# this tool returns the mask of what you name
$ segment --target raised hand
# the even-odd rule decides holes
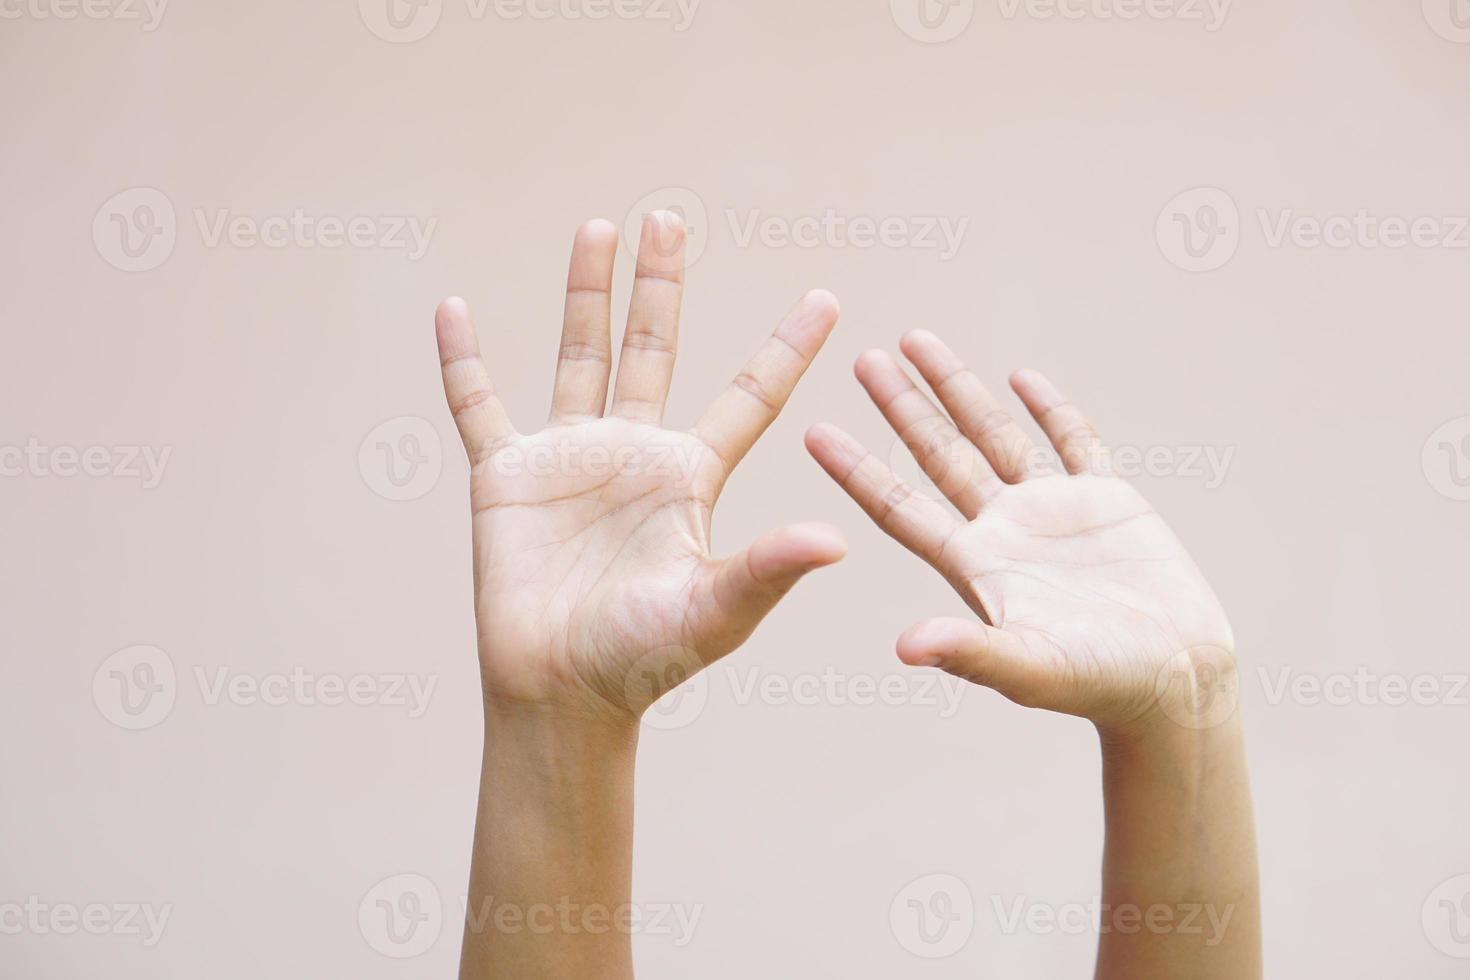
[[[932,333],[917,330],[905,336],[900,347],[938,397],[948,416],[882,350],[865,353],[855,366],[858,379],[933,482],[958,511],[908,487],[852,437],[830,425],[814,426],[806,444],[819,463],[886,532],[940,571],[980,619],[935,618],[912,626],[898,641],[899,657],[911,665],[934,666],[990,687],[1021,704],[1088,717],[1106,731],[1144,723],[1164,712],[1176,722],[1210,717],[1212,701],[1233,696],[1234,644],[1231,628],[1212,590],[1169,527],[1129,483],[1108,474],[1106,450],[1088,420],[1037,371],[1017,371],[1010,384],[1050,440],[1066,471],[1032,441],[969,369]]]
[[[665,428],[662,419],[674,366],[684,272],[685,231],[678,217],[661,211],[644,219],[632,297],[609,411],[605,413],[612,362],[610,294],[618,235],[612,224],[595,220],[579,229],[573,248],[549,424],[532,435],[517,433],[493,390],[466,305],[459,298],[442,302],[435,317],[445,391],[472,465],[471,490],[479,651],[486,697],[501,705],[551,705],[599,715],[639,713],[670,686],[737,647],[802,574],[840,559],[846,547],[835,528],[803,523],[769,533],[732,558],[710,557],[710,524],[715,502],[734,468],[775,418],[838,319],[836,299],[821,290],[807,294],[689,432]]]

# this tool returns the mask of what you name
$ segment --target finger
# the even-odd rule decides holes
[[[951,618],[936,618],[916,624],[904,632],[896,643],[899,660],[912,666],[933,666],[959,677],[993,689],[1010,699],[1026,706],[1040,706],[1049,701],[1055,685],[1051,672],[1029,652],[1021,639],[1014,633],[976,621]]]
[[[967,519],[974,519],[985,501],[991,498],[1003,485],[975,446],[962,436],[954,424],[912,382],[895,360],[886,351],[872,350],[861,356],[854,367],[857,378],[887,420],[914,456],[927,476]]]
[[[786,317],[759,351],[721,394],[717,396],[693,430],[694,434],[714,451],[724,463],[728,475],[779,414],[798,382],[833,329],[840,311],[836,299],[830,292],[815,290],[808,293]]]
[[[481,357],[474,325],[464,300],[454,297],[443,301],[436,310],[435,326],[446,399],[470,459],[477,462],[516,432],[496,395]]]
[[[601,416],[606,402],[611,360],[610,335],[612,278],[618,239],[617,227],[604,220],[594,220],[583,225],[578,231],[574,242],[567,284],[564,319],[550,416],[553,423],[573,422]]]
[[[1082,412],[1065,399],[1047,378],[1036,370],[1024,369],[1013,374],[1010,380],[1011,386],[1045,433],[1070,474],[1107,472],[1105,451],[1099,434]]]
[[[918,330],[906,334],[900,345],[903,352],[918,369],[963,433],[979,448],[997,475],[1006,483],[1014,483],[1026,478],[1051,472],[1030,439],[974,374],[937,336],[928,331]]]
[[[724,639],[732,645],[743,640],[797,582],[812,570],[838,562],[846,553],[846,545],[839,530],[826,524],[809,523],[790,526],[764,534],[743,551],[721,562],[715,574],[713,585],[715,600],[724,617],[729,635]]]
[[[818,424],[807,431],[805,443],[809,451],[823,468],[883,530],[912,551],[932,564],[938,562],[946,541],[961,526],[953,514],[937,502],[915,494],[882,463],[847,433],[829,424]]]
[[[620,356],[611,415],[656,424],[661,421],[672,377],[675,358],[685,262],[686,231],[683,221],[671,211],[656,211],[644,217],[637,259],[637,269]]]

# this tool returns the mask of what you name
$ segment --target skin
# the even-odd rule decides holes
[[[435,316],[446,394],[470,459],[476,612],[485,707],[485,748],[461,975],[466,978],[632,977],[629,918],[634,765],[640,715],[658,696],[737,647],[802,575],[842,557],[843,539],[827,525],[795,525],[767,534],[733,557],[709,554],[711,511],[732,470],[774,418],[837,320],[836,301],[820,290],[804,296],[754,358],[687,433],[662,427],[662,412],[673,370],[683,278],[684,230],[676,217],[660,213],[644,220],[636,279],[616,375],[612,374],[610,288],[618,233],[608,222],[589,222],[575,238],[550,421],[533,436],[516,432],[494,393],[465,304],[447,299]],[[829,425],[812,428],[806,443],[817,460],[883,528],[942,573],[975,611],[974,620],[940,619],[919,623],[898,640],[899,659],[917,667],[937,667],[994,688],[1018,703],[1087,717],[1100,732],[1107,820],[1099,978],[1259,978],[1259,915],[1249,791],[1234,700],[1234,636],[1216,598],[1172,532],[1130,485],[1111,477],[1092,427],[1039,374],[1021,371],[1012,383],[1063,459],[1065,472],[1043,454],[937,337],[920,332],[905,337],[902,349],[939,395],[947,416],[881,351],[860,358],[857,376],[959,513],[906,487],[853,439]],[[1149,909],[1207,906],[1227,927],[1198,933],[1138,927]]]
[[[710,554],[710,525],[716,499],[735,466],[774,419],[838,318],[836,299],[821,290],[807,294],[689,432],[663,427],[662,416],[674,365],[684,270],[685,230],[676,215],[659,212],[644,219],[636,276],[615,379],[612,375],[610,294],[618,231],[604,220],[582,226],[574,243],[550,420],[539,433],[517,433],[493,391],[466,305],[456,298],[440,304],[435,321],[446,395],[469,457],[478,646],[486,714],[484,765],[461,971],[464,978],[620,978],[633,976],[627,910],[631,888],[632,780],[640,714],[663,693],[737,647],[803,574],[841,559],[846,544],[830,525],[800,524],[773,531],[723,560]]]
[[[867,352],[856,363],[857,378],[934,483],[933,494],[916,493],[849,435],[830,425],[816,425],[807,434],[808,451],[881,528],[937,570],[976,613],[976,619],[939,618],[918,623],[899,637],[897,655],[908,665],[938,668],[996,690],[1021,705],[1082,716],[1096,725],[1102,753],[1106,822],[1102,932],[1096,977],[1108,980],[1143,977],[1247,980],[1261,976],[1258,885],[1253,823],[1239,720],[1233,631],[1214,593],[1167,524],[1129,484],[1108,474],[1106,451],[1092,425],[1037,371],[1014,373],[1010,384],[1048,438],[1061,464],[1039,449],[960,359],[932,333],[917,330],[904,337],[900,348],[939,399],[937,406],[885,351]],[[1179,929],[1163,925],[1166,909]]]

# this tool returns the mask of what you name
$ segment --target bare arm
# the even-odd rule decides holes
[[[969,604],[976,618],[925,620],[898,640],[898,656],[912,666],[934,666],[996,690],[1021,705],[1085,716],[1097,726],[1103,750],[1107,823],[1101,944],[1097,976],[1103,980],[1248,980],[1261,976],[1256,864],[1249,793],[1235,701],[1235,657],[1231,627],[1210,587],[1167,525],[1129,484],[1110,475],[1104,446],[1084,416],[1035,371],[1017,372],[1011,384],[1049,439],[1062,465],[1035,445],[970,370],[933,334],[915,330],[900,345],[946,410],[917,388],[893,358],[880,350],[867,353],[857,363],[857,377],[938,489],[916,493],[846,433],[825,424],[808,432],[807,446],[819,463],[885,531],[933,566]]]
[[[637,724],[577,719],[538,709],[507,709],[487,704],[484,757],[461,972],[464,978],[601,977],[623,980],[633,977],[630,941],[634,762],[637,740]]]
[[[573,249],[550,423],[532,436],[515,431],[494,393],[467,308],[457,299],[441,303],[435,322],[446,395],[469,456],[478,649],[486,709],[485,747],[461,974],[465,980],[624,980],[632,976],[630,891],[634,761],[640,715],[660,696],[741,644],[803,574],[841,558],[846,548],[835,528],[797,524],[768,533],[737,554],[719,560],[710,554],[711,513],[730,472],[775,417],[837,320],[836,300],[819,290],[808,294],[689,432],[664,428],[662,417],[673,369],[684,273],[685,229],[675,216],[662,212],[645,218],[628,321],[615,378],[612,374],[610,293],[618,232],[606,221],[583,226]]]
[[[1102,736],[1106,838],[1103,867],[1103,912],[1097,980],[1149,977],[1248,979],[1262,976],[1256,851],[1250,795],[1238,717],[1198,730],[1171,724],[1147,733]]]

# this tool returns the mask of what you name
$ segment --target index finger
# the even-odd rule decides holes
[[[790,311],[763,346],[728,386],[718,395],[692,430],[724,463],[727,476],[779,414],[798,382],[833,329],[840,313],[836,297],[824,290],[812,290]]]

